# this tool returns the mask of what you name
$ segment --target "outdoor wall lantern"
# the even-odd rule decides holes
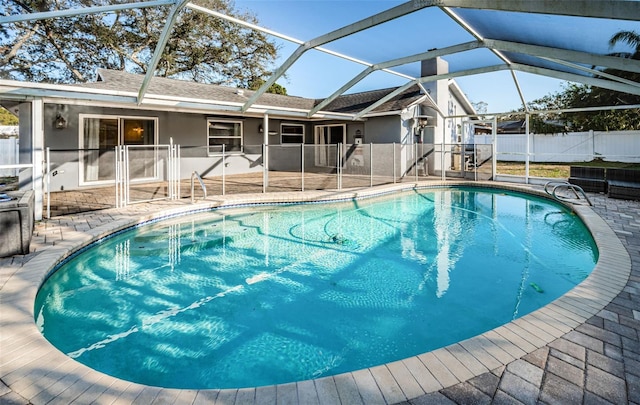
[[[67,126],[67,121],[61,113],[59,113],[56,115],[56,119],[54,121],[54,127],[57,129],[65,129]]]
[[[53,123],[54,128],[57,129],[63,129],[67,128],[67,123],[68,125],[67,118],[67,106],[58,104],[56,108],[56,117]]]

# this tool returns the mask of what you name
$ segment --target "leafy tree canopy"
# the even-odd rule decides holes
[[[277,83],[273,83],[268,89],[267,92],[275,94],[287,95],[287,91],[286,88]],[[253,90],[258,90],[266,81],[266,80],[259,78],[249,81],[248,89]]]
[[[18,117],[17,117],[2,107],[0,107],[0,125],[5,125],[9,126],[18,125]]]
[[[145,74],[170,10],[170,6],[119,11],[114,13],[94,14],[4,25],[0,27],[0,78],[39,82],[64,83],[84,82],[93,78],[98,67]],[[180,12],[155,73],[157,76],[247,88],[252,81],[268,77],[279,49],[264,34],[185,7]],[[9,15],[97,6],[129,1],[121,0],[3,0],[5,6],[0,14]],[[198,5],[256,24],[257,20],[254,15],[237,11],[232,0],[195,0]]]

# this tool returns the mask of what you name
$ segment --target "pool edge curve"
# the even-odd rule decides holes
[[[457,186],[494,188],[548,197],[543,191],[528,186],[491,182],[462,182],[446,181],[395,184],[368,189],[239,195],[216,197],[196,204],[166,203],[157,205],[155,211],[134,208],[126,214],[115,210],[109,215],[110,221],[84,231],[70,223],[64,231],[65,238],[56,244],[45,247],[30,260],[10,275],[1,290],[0,312],[2,316],[0,342],[3,346],[0,362],[0,378],[16,394],[34,403],[56,394],[58,399],[68,398],[70,402],[92,389],[97,397],[152,402],[167,396],[175,397],[176,403],[190,403],[197,397],[212,400],[226,398],[253,398],[253,403],[276,403],[277,398],[295,397],[299,403],[305,395],[341,398],[345,395],[358,395],[362,398],[382,397],[386,403],[402,402],[451,386],[508,364],[568,333],[604,308],[625,286],[631,272],[631,260],[627,251],[609,225],[589,207],[576,205],[571,207],[585,223],[594,237],[599,253],[598,262],[589,276],[570,291],[544,307],[504,325],[479,335],[439,349],[387,364],[324,378],[256,388],[211,390],[192,390],[166,389],[133,383],[103,374],[71,359],[59,351],[41,335],[34,320],[33,307],[38,289],[53,268],[74,252],[112,233],[150,221],[220,207],[257,204],[347,200],[368,197],[416,188],[437,188]]]

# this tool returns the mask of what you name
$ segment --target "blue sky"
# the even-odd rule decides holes
[[[473,40],[472,36],[436,7],[431,7],[393,21],[325,45],[328,49],[372,63],[379,62]],[[392,0],[236,0],[236,8],[241,11],[250,11],[256,15],[262,26],[303,41],[311,39],[405,2]],[[326,97],[364,69],[364,66],[316,51],[309,51],[277,82],[286,87],[289,95],[317,98]],[[532,33],[542,26],[549,33],[554,30],[570,31],[584,39],[585,47],[598,42],[597,52],[608,53],[606,42],[613,32],[624,29],[635,29],[639,23],[598,20],[598,31],[587,25],[591,22],[569,17],[559,17],[555,19],[527,15],[526,21],[515,13],[502,18],[518,19],[518,24],[513,24],[514,34],[520,28],[529,28]],[[510,72],[497,72],[488,74],[458,78],[457,82],[471,101],[488,103],[488,112],[502,112],[520,108],[521,102]],[[561,91],[565,82],[532,74],[517,72],[516,76],[527,101],[531,101],[549,94]],[[444,57],[449,62],[451,71],[496,64],[499,60],[490,51],[482,49]],[[362,91],[403,85],[407,80],[391,74],[376,72],[347,92]],[[297,48],[297,44],[277,39],[280,49],[279,65]],[[393,68],[398,72],[419,77],[419,64]],[[484,30],[491,30],[491,24],[489,20]],[[549,45],[562,47],[561,42]]]

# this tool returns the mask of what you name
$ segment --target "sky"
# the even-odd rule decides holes
[[[437,7],[430,7],[323,46],[328,49],[370,63],[380,62],[473,40],[472,36]],[[396,0],[235,0],[236,10],[254,13],[261,26],[302,41],[309,40],[405,2]],[[327,97],[367,67],[313,50],[305,53],[278,82],[286,88],[289,95],[316,98]],[[483,31],[492,32],[491,19],[512,18],[513,35],[518,35],[520,30],[553,37],[553,30],[562,30],[584,41],[585,50],[593,51],[592,44],[598,44],[596,51],[602,53],[610,52],[607,42],[612,33],[625,29],[640,29],[638,22],[598,20],[598,31],[588,25],[594,22],[572,17],[553,19],[538,15],[531,19],[517,14],[496,13],[487,18]],[[457,83],[472,103],[483,102],[487,104],[487,112],[506,112],[520,108],[522,103],[510,72],[505,71],[458,78]],[[538,75],[516,72],[516,77],[527,102],[562,91],[567,82]],[[480,49],[445,57],[451,72],[481,66],[490,66],[499,62],[496,56],[486,49]],[[409,79],[382,72],[376,72],[346,92],[354,92],[404,85]],[[272,37],[280,48],[276,67],[282,64],[299,45]],[[419,63],[393,68],[397,72],[419,77]],[[560,43],[548,45],[563,47]]]

